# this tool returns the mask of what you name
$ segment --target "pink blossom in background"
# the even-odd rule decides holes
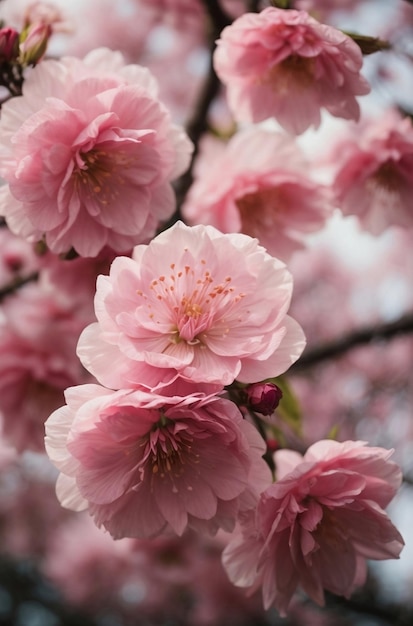
[[[202,33],[205,23],[206,16],[202,0],[135,0],[136,4],[141,7],[148,7],[154,12],[157,21],[170,22],[173,27],[188,34],[188,30],[194,30],[198,31],[198,35]]]
[[[294,288],[290,312],[305,328],[308,339],[309,347],[317,344],[336,339],[350,329],[357,327],[364,320],[359,320],[352,305],[351,295],[355,284],[357,284],[360,276],[359,268],[353,269],[346,264],[346,259],[336,253],[331,246],[323,242],[319,243],[292,257],[288,266],[293,276]]]
[[[15,448],[8,443],[4,438],[2,433],[0,431],[0,469],[4,477],[6,470],[11,466],[16,459],[17,455]],[[1,415],[0,418],[1,421]]]
[[[208,54],[203,35],[203,31],[198,32],[189,27],[185,30],[162,24],[155,28],[149,41],[143,62],[150,70],[159,82],[159,97],[169,109],[174,120],[182,123],[187,120],[196,104],[205,75]],[[156,43],[160,40],[167,42],[163,46]]]
[[[220,79],[226,86],[229,106],[236,121],[243,122],[257,122],[273,117],[291,134],[300,134],[311,126],[318,127],[320,123],[320,112],[323,107],[333,116],[357,120],[359,116],[359,107],[355,96],[367,94],[370,90],[369,85],[361,75],[362,55],[359,47],[344,33],[332,27],[318,22],[304,11],[286,10],[269,7],[258,13],[246,13],[222,31],[214,56],[214,67]]]
[[[48,550],[51,536],[63,521],[74,514],[62,508],[56,498],[54,486],[56,480],[55,471],[45,455],[36,454],[27,452],[19,455],[15,452],[15,460],[5,467],[1,458],[0,489],[0,539],[2,547],[2,558],[22,559],[40,563],[42,558]]]
[[[147,246],[143,245],[135,247],[132,258],[119,257],[114,260],[109,276],[98,276],[95,309],[98,322],[90,325],[82,332],[78,345],[78,354],[83,364],[101,384],[114,389],[142,386],[154,389],[167,386],[177,379],[207,385],[213,393],[237,379],[242,382],[256,382],[282,373],[301,355],[305,342],[301,327],[287,315],[292,289],[291,276],[282,262],[268,255],[256,240],[241,234],[223,234],[210,226],[189,227],[180,222],[158,236]]]
[[[406,228],[413,228],[412,200],[413,190],[413,127],[410,117],[403,117],[394,110],[388,110],[384,115],[366,122],[360,127],[355,127],[349,137],[338,142],[333,151],[332,160],[338,163],[334,186],[337,202],[345,215],[356,215],[365,229],[377,235],[389,227],[394,225]]]
[[[383,510],[393,498],[401,482],[401,471],[397,464],[389,460],[392,451],[367,446],[361,441],[338,442],[330,440],[322,440],[311,446],[303,457],[296,451],[280,450],[274,454],[278,480],[262,493],[258,507],[240,516],[241,531],[224,551],[223,561],[232,582],[239,586],[257,588],[262,585],[264,608],[275,605],[281,615],[285,615],[295,590],[299,585],[317,604],[324,605],[324,589],[336,594],[349,597],[356,587],[363,584],[366,578],[366,559],[382,560],[398,557],[403,545],[403,539]]]
[[[124,390],[113,392],[96,385],[83,385],[66,390],[67,405],[54,412],[46,422],[46,449],[51,461],[62,471],[57,482],[57,495],[62,505],[73,510],[88,509],[96,524],[107,529],[114,538],[129,537],[152,537],[168,529],[181,535],[187,526],[216,532],[219,527],[232,531],[238,509],[254,506],[259,492],[272,481],[269,470],[262,458],[266,446],[255,428],[243,419],[236,405],[227,400],[216,397],[201,397],[197,393],[184,397],[174,396],[167,398],[152,393]]]
[[[169,113],[158,100],[155,80],[145,68],[135,65],[125,66],[121,55],[101,48],[88,54],[83,61],[72,57],[44,61],[31,72],[24,83],[23,96],[10,100],[3,106],[0,127],[0,172],[8,184],[1,189],[0,210],[14,234],[35,241],[44,237],[49,248],[56,253],[66,252],[73,247],[80,256],[96,256],[106,245],[118,252],[127,251],[134,245],[150,239],[161,221],[170,217],[176,203],[170,181],[186,170],[192,146],[183,131],[171,123]]]
[[[328,438],[333,429],[340,439],[366,439],[372,444],[396,448],[399,455],[406,454],[406,459],[410,458],[411,407],[413,402],[413,382],[411,374],[413,363],[413,337],[403,334],[389,342],[378,341],[354,348],[334,361],[327,360],[303,370],[289,372],[289,379],[302,411],[302,439],[293,438],[284,426],[289,447],[308,445],[319,439]],[[393,229],[378,240],[365,233],[360,235],[361,246],[352,239],[348,249],[351,257],[353,252],[358,256],[365,245],[367,253],[362,258],[362,268],[359,261],[348,266],[348,256],[333,251],[331,244],[327,247],[325,241],[292,258],[289,268],[294,278],[294,291],[289,314],[305,328],[309,350],[318,345],[341,340],[346,334],[360,328],[379,325],[411,310],[413,305],[413,260],[410,230]],[[349,231],[343,229],[342,238],[349,238]],[[340,229],[346,220],[339,218],[337,222]]]
[[[60,590],[71,605],[81,607],[89,613],[97,611],[115,613],[121,603],[122,587],[129,582],[133,583],[133,570],[140,566],[133,557],[133,541],[126,539],[114,542],[110,535],[97,528],[89,516],[78,515],[68,519],[51,533],[43,570],[46,575]]]
[[[58,29],[65,28],[65,20],[57,4],[51,2],[35,1],[33,2],[27,3],[25,12],[24,13],[24,21],[25,25],[35,23],[49,25],[54,29],[55,27]]]
[[[36,255],[32,246],[25,241],[11,233],[8,228],[0,228],[0,288],[3,288],[18,278],[26,277],[39,269],[40,260]]]
[[[78,323],[79,333],[88,324],[95,319],[93,301],[96,289],[96,277],[101,273],[107,273],[116,255],[110,248],[105,248],[95,257],[84,258],[80,257],[68,260],[64,260],[50,252],[41,256],[39,260],[40,266],[40,281],[45,289],[51,291],[55,290],[58,295],[61,305],[74,312]]]
[[[8,297],[3,303],[0,324],[0,413],[2,417],[4,436],[20,451],[28,449],[44,452],[44,423],[49,414],[64,402],[64,390],[69,386],[89,381],[91,377],[82,366],[76,356],[75,349],[79,334],[89,319],[86,308],[84,318],[77,309],[80,299],[73,298],[74,307],[66,301],[66,296],[56,288],[50,288],[42,283],[28,285],[16,295]]]
[[[293,0],[293,4],[295,9],[307,11],[312,14],[312,16],[319,20],[326,20],[330,25],[338,12],[339,13],[345,11],[354,11],[360,7],[360,0]]]
[[[60,406],[63,400],[63,390],[75,381],[66,370],[64,361],[51,351],[36,349],[20,337],[13,334],[4,326],[0,324],[0,348],[2,357],[0,367],[1,382],[0,387],[0,414],[2,418],[2,429],[8,441],[12,444],[21,452],[27,449],[43,451],[44,422],[51,411]]]
[[[124,626],[136,626],[138,614],[140,623],[159,625],[171,621],[182,626],[215,626],[219,624],[230,624],[234,626],[250,626],[257,623],[270,626],[258,597],[252,599],[246,598],[244,593],[230,583],[221,563],[221,553],[224,543],[220,536],[211,537],[187,530],[182,537],[163,536],[147,540],[113,540],[110,535],[97,529],[90,518],[79,514],[60,526],[51,534],[43,571],[59,590],[67,601],[99,619],[105,619],[109,613],[112,619]]]
[[[289,259],[293,252],[304,247],[306,235],[322,228],[333,210],[332,199],[327,189],[310,178],[308,163],[293,138],[283,133],[273,132],[255,127],[237,132],[226,146],[221,142],[208,137],[204,143],[204,148],[197,161],[195,181],[190,190],[182,209],[186,221],[191,224],[210,224],[224,232],[242,232],[256,238],[271,254],[285,261]]]
[[[247,11],[247,3],[243,0],[219,0],[219,5],[220,3],[222,9],[231,17],[235,19]]]
[[[146,66],[142,57],[145,53],[147,43],[156,22],[156,11],[146,3],[135,0],[118,0],[114,2],[110,0],[88,0],[87,2],[77,3],[64,8],[71,11],[70,18],[71,28],[63,42],[65,54],[82,57],[96,48],[105,47],[121,52],[126,60],[131,63],[141,63]]]
[[[180,3],[146,0],[119,0],[115,3],[111,0],[89,0],[79,5],[71,17],[74,29],[65,37],[64,46],[65,54],[82,56],[94,49],[101,46],[120,51],[128,62],[139,63],[149,69],[156,78],[159,85],[159,99],[167,106],[174,121],[186,120],[194,106],[208,62],[207,44],[205,35],[207,23],[202,5],[192,0]]]
[[[28,0],[2,0],[0,10],[0,17],[8,26],[12,25],[20,30],[24,27],[31,23],[40,23],[52,26],[53,31],[65,30],[68,26],[67,18],[64,11],[65,5],[65,0],[55,0],[48,2]]]

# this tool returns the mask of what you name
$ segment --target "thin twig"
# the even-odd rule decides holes
[[[204,0],[204,6],[210,21],[209,38],[209,46],[210,58],[209,67],[192,116],[186,124],[186,131],[194,145],[194,149],[188,170],[179,178],[175,185],[175,190],[177,202],[177,208],[174,214],[163,229],[169,227],[181,218],[181,208],[187,193],[193,182],[193,169],[195,161],[199,151],[199,142],[202,136],[208,129],[208,115],[211,105],[219,93],[221,84],[215,72],[213,65],[213,55],[216,45],[216,40],[219,36],[223,28],[231,24],[231,18],[222,9],[217,0]]]
[[[39,275],[38,272],[34,272],[24,277],[18,277],[0,289],[0,303],[8,296],[14,293],[21,288],[27,284],[33,282],[37,280]]]
[[[355,347],[368,344],[371,342],[381,340],[388,340],[398,335],[412,333],[413,331],[413,312],[410,312],[393,321],[366,327],[352,331],[340,338],[327,343],[323,345],[307,349],[299,360],[290,368],[289,372],[301,370],[309,367],[328,359],[339,357]]]

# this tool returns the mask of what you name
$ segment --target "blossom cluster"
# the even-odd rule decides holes
[[[262,592],[264,610],[274,607],[285,617],[298,587],[321,606],[326,591],[348,597],[367,580],[367,560],[398,559],[405,541],[384,511],[399,490],[402,474],[391,449],[369,444],[354,426],[335,438],[337,380],[317,399],[318,387],[311,378],[298,384],[311,415],[322,404],[316,423],[303,424],[298,404],[284,374],[300,359],[307,342],[354,322],[349,307],[342,305],[342,292],[351,299],[350,288],[323,249],[311,246],[337,216],[357,215],[360,225],[377,235],[391,227],[411,228],[413,133],[411,119],[392,109],[374,118],[362,114],[359,99],[372,89],[363,74],[363,48],[357,39],[309,14],[330,17],[330,9],[320,0],[298,0],[283,10],[274,6],[248,13],[240,0],[215,3],[136,0],[130,14],[142,16],[138,31],[130,34],[125,16],[104,2],[118,29],[105,24],[105,37],[75,37],[65,54],[47,57],[47,46],[57,32],[70,31],[70,21],[53,5],[39,2],[27,7],[21,28],[0,27],[0,84],[7,90],[0,117],[0,275],[3,301],[0,313],[0,415],[2,434],[15,451],[0,460],[8,467],[26,450],[45,452],[53,467],[62,525],[53,540],[67,545],[60,554],[37,542],[48,575],[56,580],[75,604],[99,604],[90,592],[102,559],[112,560],[117,585],[102,574],[102,585],[111,603],[125,586],[139,587],[137,562],[147,567],[169,603],[159,561],[168,549],[189,565],[185,575],[178,566],[173,570],[187,586],[192,575],[200,597],[220,595],[214,583],[227,573],[237,604],[244,606],[236,587]],[[193,142],[177,120],[187,112],[199,84],[191,79],[191,89],[171,71],[159,70],[162,64],[188,77],[193,53],[205,54],[206,21],[223,20],[211,59],[211,75],[223,88],[198,126],[206,131],[198,138],[196,124],[187,123]],[[301,136],[312,127],[321,131],[324,118],[346,120],[345,131],[310,150]],[[1,518],[1,531],[23,554],[34,540],[25,529],[15,534]],[[211,580],[204,585],[195,555],[204,551],[214,555]],[[309,303],[318,287],[326,314],[311,318]],[[164,41],[162,62],[153,51],[156,41],[168,32],[176,48]],[[67,577],[63,561],[87,580],[85,587]],[[338,306],[327,283],[331,275],[342,289]],[[90,550],[80,553],[72,546],[85,531]],[[150,593],[142,605],[150,620],[156,603]],[[298,300],[293,301],[293,272],[300,272]],[[320,380],[343,379],[338,365]],[[200,624],[219,613],[205,609],[205,615],[194,613]],[[17,518],[23,507],[6,504]],[[102,3],[90,3],[89,11],[101,11]],[[27,502],[44,497],[35,489]],[[215,555],[223,551],[219,574]]]
[[[46,446],[49,456],[61,471],[57,494],[64,505],[80,509],[87,507],[97,522],[117,537],[147,537],[163,531],[167,525],[180,535],[186,527],[233,530],[238,511],[253,506],[260,492],[271,482],[269,470],[262,458],[266,444],[232,401],[218,395],[236,380],[249,384],[284,372],[300,355],[305,343],[301,328],[287,313],[292,291],[292,279],[284,264],[271,256],[253,239],[243,234],[223,234],[210,226],[189,227],[180,222],[145,245],[136,246],[131,257],[117,257],[112,263],[109,276],[99,276],[94,306],[98,321],[86,327],[79,339],[78,354],[85,367],[102,384],[73,387],[66,392],[67,406],[57,410],[46,422]]]
[[[135,243],[148,240],[153,236],[160,221],[168,219],[173,212],[175,201],[170,181],[186,169],[191,151],[191,144],[183,131],[172,123],[168,111],[158,99],[156,81],[147,69],[136,65],[124,66],[122,55],[105,49],[99,49],[92,52],[82,61],[73,57],[44,61],[36,67],[24,82],[23,95],[4,104],[0,126],[1,137],[0,172],[8,184],[1,188],[0,212],[13,232],[34,242],[42,238],[54,253],[65,253],[73,248],[82,257],[95,257],[107,245],[117,252],[129,252]]]

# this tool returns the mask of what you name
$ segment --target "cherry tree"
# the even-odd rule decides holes
[[[0,179],[0,299],[1,537],[4,556],[0,584],[9,601],[6,618],[21,624],[25,610],[60,623],[169,624],[349,624],[365,613],[385,624],[405,624],[412,618],[408,569],[403,558],[410,546],[402,515],[411,514],[411,423],[413,340],[412,256],[413,118],[411,59],[412,3],[340,0],[134,0],[73,2],[0,2]],[[15,592],[23,580],[30,591],[23,601]]]

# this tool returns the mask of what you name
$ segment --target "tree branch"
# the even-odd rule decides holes
[[[217,0],[204,0],[204,6],[210,21],[209,39],[210,61],[208,71],[204,83],[202,87],[192,116],[186,124],[186,131],[194,146],[194,150],[188,170],[179,178],[175,185],[175,190],[177,202],[177,208],[173,216],[163,228],[165,229],[172,225],[179,219],[181,219],[181,207],[185,199],[187,193],[193,182],[193,169],[195,161],[199,151],[199,142],[201,137],[208,129],[208,113],[211,105],[219,92],[221,84],[215,72],[213,65],[213,55],[216,45],[216,39],[219,38],[221,31],[233,21],[222,9]]]
[[[388,340],[398,335],[412,333],[413,331],[413,312],[410,312],[391,322],[384,323],[355,330],[340,338],[316,347],[305,350],[302,356],[289,370],[289,372],[302,370],[328,359],[339,357],[355,347],[368,344],[371,342],[381,340]]]
[[[29,283],[38,280],[38,272],[34,272],[24,277],[18,277],[0,289],[0,303],[8,296],[12,294],[22,287]]]

